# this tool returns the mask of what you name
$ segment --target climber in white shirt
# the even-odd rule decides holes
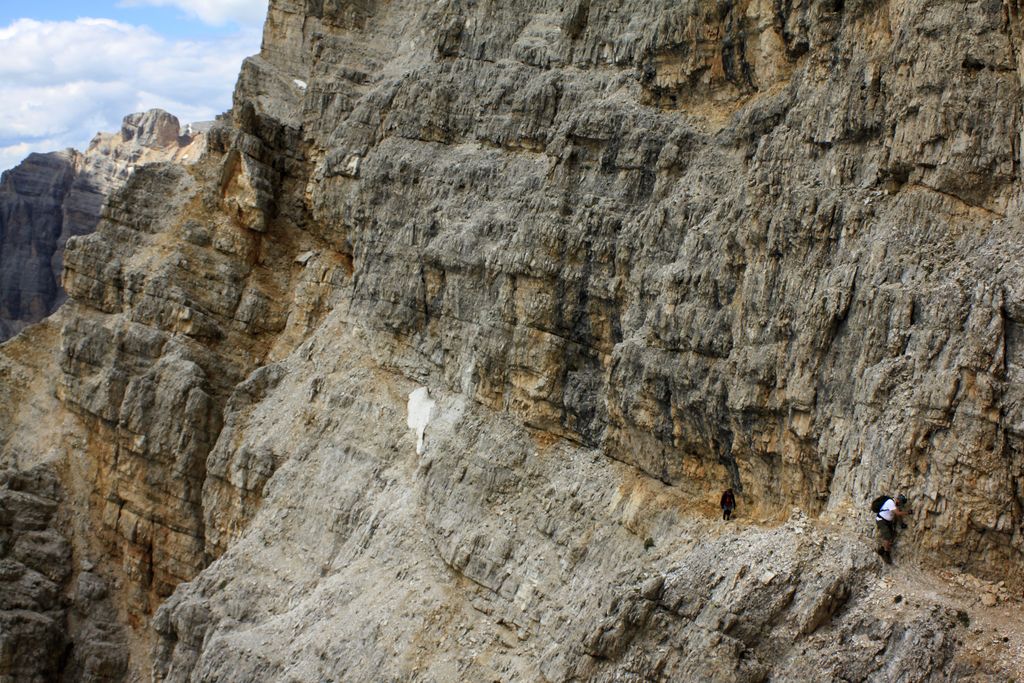
[[[888,565],[892,563],[891,552],[896,535],[896,519],[909,513],[904,509],[907,503],[906,495],[900,494],[893,498],[888,498],[882,505],[876,515],[876,527],[882,540],[882,546],[877,551]]]

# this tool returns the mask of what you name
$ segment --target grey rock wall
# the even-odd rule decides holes
[[[320,237],[354,261],[351,309],[390,348],[383,363],[399,372],[469,394],[487,406],[513,412],[532,427],[595,447],[671,485],[717,488],[731,484],[767,511],[797,501],[813,513],[860,506],[878,490],[905,488],[914,496],[922,550],[967,566],[985,556],[1020,566],[1022,462],[1013,425],[1019,390],[1014,380],[1015,266],[1016,144],[1020,90],[1013,25],[998,6],[878,3],[837,5],[691,4],[466,5],[346,5],[309,20],[290,3],[275,4],[268,27],[268,49],[247,70],[309,81],[308,90],[278,96],[294,110],[298,96],[315,166],[308,194]],[[242,77],[238,100],[261,105],[264,92]],[[963,458],[978,464],[961,487]],[[411,33],[398,17],[426,28]],[[332,50],[353,40],[360,50]]]
[[[985,606],[942,581],[952,569],[1006,584],[1010,601],[1024,586],[1024,464],[1020,423],[1020,144],[1019,9],[1015,3],[767,2],[330,2],[273,1],[261,53],[242,64],[232,116],[209,132],[199,164],[142,167],[106,204],[96,234],[68,241],[64,280],[71,301],[33,344],[18,339],[1,349],[0,380],[26,399],[0,420],[0,457],[19,464],[32,451],[75,466],[62,480],[82,528],[69,532],[117,588],[111,597],[129,629],[129,676],[178,681],[263,680],[1001,680],[1022,676],[1019,604]],[[910,495],[913,514],[888,570],[872,552],[870,499],[897,489]],[[421,455],[406,422],[406,397],[425,385],[438,403]],[[741,522],[727,527],[716,520],[717,496],[728,485],[739,492]],[[31,388],[20,382],[46,353],[57,359]],[[52,399],[57,420],[23,434]],[[990,623],[1002,623],[1007,641],[988,639]]]
[[[13,170],[5,172],[0,180],[0,275],[0,339],[6,339],[18,332],[27,322],[37,321],[50,314],[59,296],[59,274],[53,271],[52,258],[64,227],[63,205],[74,183],[79,156],[71,150],[65,153],[33,154]]]
[[[84,153],[69,150],[57,153],[32,155],[0,180],[0,341],[7,339],[25,327],[53,313],[67,299],[61,283],[64,250],[68,238],[92,233],[99,221],[104,202],[113,191],[120,188],[138,165],[173,159],[187,162],[191,151],[194,161],[202,144],[201,134],[183,135],[177,118],[160,109],[125,116],[121,130],[112,134],[99,133]]]
[[[362,334],[341,335],[328,323],[292,359],[252,378],[264,398],[247,403],[217,449],[236,443],[231,480],[240,488],[256,481],[266,499],[249,524],[211,567],[176,591],[156,613],[156,680],[544,680],[709,681],[806,680],[998,680],[1015,666],[998,647],[986,646],[977,665],[962,644],[970,637],[968,612],[934,592],[913,595],[892,585],[855,518],[836,525],[818,525],[796,508],[783,524],[722,524],[713,517],[714,497],[694,497],[592,451],[526,428],[506,414],[492,412],[461,395],[433,394],[438,405],[427,428],[424,455],[416,454],[416,437],[406,426],[405,395],[415,384],[367,364]],[[262,476],[273,463],[280,466],[264,487]],[[211,529],[225,520],[211,516]]]
[[[92,571],[93,565],[85,559],[76,566],[72,546],[59,530],[58,511],[61,495],[58,479],[50,468],[44,466],[21,471],[0,470],[0,636],[0,671],[11,680],[42,683],[57,680],[122,680],[128,661],[124,630],[108,599],[110,588],[106,580]]]
[[[57,483],[55,477],[19,477],[16,473],[5,472],[0,497],[0,532],[2,536],[0,615],[3,625],[0,647],[2,659],[0,665],[5,674],[19,679],[36,681],[51,680],[58,674],[65,645],[64,615],[60,592],[61,586],[68,576],[70,563],[70,548],[66,540],[52,530],[51,522],[57,507]]]

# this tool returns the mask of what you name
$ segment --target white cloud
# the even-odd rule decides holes
[[[236,22],[242,25],[262,25],[267,13],[267,0],[124,0],[121,5],[126,7],[139,6],[163,6],[176,7],[208,24],[221,25],[231,22]]]
[[[31,143],[21,143],[4,147],[0,147],[0,171],[12,168],[17,165],[31,153],[35,151],[60,151],[66,147],[55,139],[40,141],[41,147],[37,147]]]
[[[117,131],[124,115],[160,106],[186,121],[208,120],[231,107],[231,94],[243,58],[259,50],[259,29],[252,28],[225,39],[204,41],[171,41],[148,29],[103,19],[82,19],[72,22],[44,22],[22,19],[0,30],[0,93],[0,169],[11,167],[13,155],[36,151],[51,151],[70,146],[83,149],[98,131]]]

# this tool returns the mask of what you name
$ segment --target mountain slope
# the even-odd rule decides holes
[[[186,163],[191,152],[194,159],[203,146],[202,134],[182,134],[178,120],[160,109],[126,116],[120,131],[113,134],[98,134],[84,153],[69,150],[47,154],[34,154],[0,179],[0,341],[8,339],[29,324],[37,322],[53,312],[66,300],[60,284],[65,244],[69,238],[89,234],[96,228],[106,197],[123,185],[136,166],[157,161],[177,160]]]
[[[111,597],[128,629],[131,674],[165,680],[1000,680],[1019,675],[1020,621],[1012,608],[1024,586],[1021,324],[1019,12],[1016,4],[862,0],[835,3],[687,2],[308,2],[272,1],[261,53],[242,65],[231,119],[212,129],[198,164],[145,166],[110,200],[96,234],[68,242],[64,281],[71,301],[38,333],[41,344],[16,339],[0,349],[0,380],[25,399],[0,408],[0,453],[16,468],[49,461],[61,474],[73,562],[86,558],[118,586]],[[889,570],[873,552],[871,498],[900,489],[914,511]],[[409,393],[426,386],[436,406],[420,453],[407,417]],[[936,589],[953,570],[993,583],[986,599]],[[738,491],[740,521],[720,524],[715,506],[723,487]],[[992,614],[1006,614],[1008,641],[989,642]]]

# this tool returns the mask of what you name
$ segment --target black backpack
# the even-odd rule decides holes
[[[892,497],[885,495],[881,495],[872,501],[871,505],[871,509],[876,515],[879,514],[883,506]]]

